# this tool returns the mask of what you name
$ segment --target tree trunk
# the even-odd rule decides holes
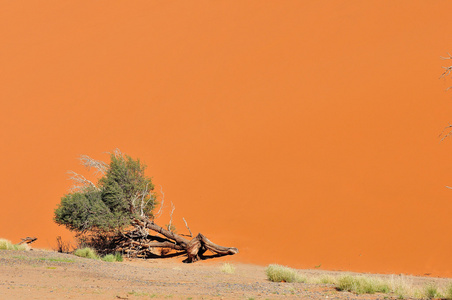
[[[135,255],[139,257],[147,256],[145,254],[154,254],[153,248],[161,248],[172,249],[178,251],[182,251],[178,254],[186,254],[188,258],[184,261],[189,263],[197,261],[204,258],[203,254],[208,250],[216,254],[214,256],[220,256],[237,254],[239,252],[237,248],[220,246],[212,242],[206,237],[200,233],[195,237],[193,239],[189,240],[175,233],[165,229],[146,218],[140,220],[136,219],[132,222],[136,228],[133,232],[123,235],[122,240],[120,240],[116,250],[126,252],[130,255]],[[161,238],[147,234],[147,230],[151,230],[160,234],[166,238]]]

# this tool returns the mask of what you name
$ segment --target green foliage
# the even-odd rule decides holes
[[[129,225],[132,219],[142,215],[151,216],[156,203],[156,198],[153,192],[154,188],[151,178],[146,177],[144,173],[146,166],[141,163],[139,159],[135,160],[128,156],[116,152],[110,155],[111,160],[104,175],[99,180],[97,185],[86,185],[81,189],[76,192],[67,194],[61,198],[61,201],[54,213],[54,220],[57,224],[66,226],[67,228],[80,234],[83,234],[87,232],[103,234],[107,232],[115,232]]]
[[[90,247],[86,247],[84,248],[75,250],[74,255],[85,258],[94,259],[99,259],[99,257],[94,249],[88,248]]]
[[[114,255],[112,254],[108,254],[103,257],[102,258],[103,261],[108,262],[115,262],[116,260]]]
[[[265,271],[266,271],[267,278],[271,281],[276,282],[306,282],[306,278],[302,277],[297,271],[291,268],[275,264],[272,264],[267,267]]]
[[[117,252],[115,254],[115,259],[117,262],[121,262],[123,261],[123,257],[121,253]]]
[[[121,254],[120,253],[117,253],[113,254],[108,254],[101,258],[103,261],[108,262],[122,262],[123,260],[123,258]]]

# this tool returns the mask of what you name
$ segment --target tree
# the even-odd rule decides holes
[[[76,232],[79,239],[103,253],[122,252],[130,256],[142,257],[165,256],[169,249],[177,251],[174,255],[187,254],[186,262],[193,262],[204,257],[204,253],[209,250],[217,256],[222,255],[229,255],[238,253],[238,249],[230,247],[223,247],[213,243],[201,234],[190,240],[173,232],[171,222],[166,229],[154,223],[155,217],[153,213],[157,203],[153,184],[151,178],[145,175],[146,166],[138,160],[134,160],[130,156],[122,154],[119,150],[115,150],[110,156],[110,164],[95,160],[85,155],[80,157],[81,163],[89,169],[94,168],[97,174],[102,175],[96,184],[81,175],[71,171],[71,178],[74,182],[71,192],[63,196],[54,214],[54,220],[57,224],[65,226],[70,230]],[[157,217],[161,214],[164,202],[163,197]],[[161,235],[149,235],[149,230]],[[172,204],[171,219],[175,208]],[[187,229],[191,232],[184,218]],[[158,249],[162,249],[159,253]]]

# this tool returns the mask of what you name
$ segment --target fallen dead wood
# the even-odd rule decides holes
[[[25,237],[27,238],[23,238],[22,237],[21,242],[18,243],[18,245],[25,244],[23,243],[29,244],[29,245],[37,240],[37,238],[35,237]]]
[[[132,223],[135,227],[134,229],[118,236],[114,239],[113,243],[116,247],[114,251],[126,253],[130,257],[154,257],[156,256],[165,257],[170,250],[178,251],[171,255],[181,255],[186,254],[188,258],[184,261],[190,263],[204,258],[204,254],[208,249],[216,256],[233,255],[239,252],[237,248],[220,246],[212,242],[206,237],[200,233],[195,237],[190,240],[160,226],[156,224],[148,218],[142,218],[141,220],[135,219]],[[159,234],[164,237],[149,234],[149,230]],[[158,251],[159,247],[162,250]]]

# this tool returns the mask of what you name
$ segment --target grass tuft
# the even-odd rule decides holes
[[[267,278],[271,281],[276,282],[306,282],[306,278],[302,276],[294,269],[287,267],[275,264],[272,264],[267,267],[265,271],[266,271]]]
[[[235,272],[235,266],[231,264],[227,263],[225,263],[221,266],[220,270],[224,273],[229,274],[234,274]]]
[[[108,254],[103,257],[102,258],[103,261],[108,262],[115,262],[116,260],[115,256],[112,254]]]
[[[115,259],[117,262],[121,262],[123,261],[123,257],[121,253],[117,252],[115,254]]]
[[[450,282],[446,287],[444,291],[445,297],[446,299],[450,299],[452,300],[452,282]]]
[[[438,291],[438,287],[433,283],[428,283],[424,288],[424,294],[426,298],[431,299],[435,298],[440,296]]]
[[[339,277],[337,284],[337,289],[342,290],[353,292],[359,294],[389,293],[391,290],[388,283],[379,278],[374,277],[346,275]]]
[[[99,259],[99,257],[94,249],[87,247],[84,248],[75,250],[74,255],[85,258],[94,259]]]
[[[16,244],[12,244],[12,242],[8,240],[4,239],[0,239],[0,250],[15,250],[26,251],[30,250],[30,247],[26,244],[22,244],[20,245]]]

